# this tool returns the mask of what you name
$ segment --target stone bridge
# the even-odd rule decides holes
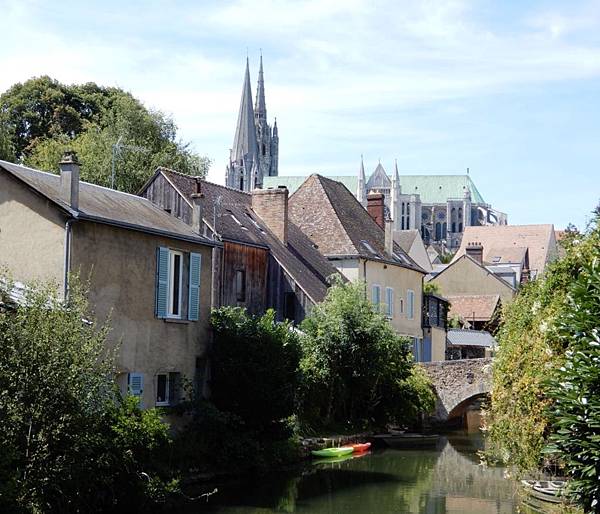
[[[444,422],[462,416],[470,404],[488,395],[491,390],[492,380],[492,358],[481,358],[477,359],[471,359],[431,362],[421,364],[433,383],[437,396],[436,411],[431,417],[432,422]]]

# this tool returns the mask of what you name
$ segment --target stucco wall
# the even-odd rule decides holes
[[[110,325],[112,329],[108,337],[111,345],[120,344],[117,367],[122,374],[119,385],[125,386],[126,372],[144,373],[143,406],[151,406],[155,404],[156,373],[180,372],[185,379],[194,380],[196,371],[196,359],[205,355],[209,341],[208,323],[211,299],[211,247],[203,246],[89,222],[78,222],[73,225],[72,270],[80,273],[82,277],[90,279],[90,301],[98,320],[104,320],[110,315]],[[193,251],[202,255],[202,263],[200,289],[200,312],[199,321],[167,321],[155,318],[155,296],[156,250],[158,246],[165,246],[184,252]],[[188,293],[185,287],[184,296]]]
[[[381,286],[381,295],[382,309],[384,309],[386,297],[385,288],[390,287],[394,289],[394,315],[390,322],[398,334],[422,338],[423,334],[422,325],[422,274],[404,267],[368,260],[366,260],[366,277],[365,272],[364,261],[359,264],[358,268],[360,280],[365,280],[367,287],[367,295],[371,298],[372,285],[377,284]],[[414,316],[412,320],[408,319],[408,310],[407,293],[408,289],[414,291]],[[404,310],[400,312],[400,298],[404,299]]]
[[[442,296],[450,295],[471,294],[499,294],[503,303],[511,301],[516,292],[507,284],[493,275],[492,273],[478,265],[466,257],[462,257],[451,265],[441,273],[431,280],[431,282],[439,285]]]
[[[0,267],[6,266],[15,280],[26,282],[37,280],[55,282],[62,291],[64,258],[64,226],[66,220],[52,203],[34,193],[26,186],[5,172],[0,171]]]
[[[436,327],[431,327],[429,330],[432,343],[432,361],[444,361],[446,353],[446,332],[444,329]]]

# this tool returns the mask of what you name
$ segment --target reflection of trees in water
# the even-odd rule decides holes
[[[503,478],[502,470],[479,467],[473,455],[482,445],[472,437],[461,439],[451,438],[452,444],[441,441],[442,450],[388,451],[374,453],[365,457],[338,463],[313,466],[300,475],[280,474],[240,483],[238,487],[230,485],[223,487],[215,501],[224,507],[217,512],[231,514],[259,514],[270,512],[325,514],[378,512],[378,514],[406,512],[413,513],[442,514],[447,512],[482,513],[496,513],[513,512],[515,484]]]

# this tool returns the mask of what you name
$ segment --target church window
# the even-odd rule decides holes
[[[447,223],[445,222],[443,223],[442,224],[442,238],[444,238],[446,237],[447,229]]]
[[[265,156],[266,154],[266,147],[264,143],[262,143],[262,155]]]
[[[462,232],[463,230],[463,226],[462,222],[459,222],[458,229],[459,232]]]
[[[459,208],[458,211],[458,219],[462,219],[462,208]]]
[[[456,231],[456,222],[453,221],[451,226],[452,228],[452,233],[455,233]]]
[[[435,231],[436,240],[438,240],[438,241],[442,239],[442,225],[439,221],[438,223],[437,221]]]
[[[243,177],[240,177],[240,185],[239,189],[243,191],[244,189],[244,181]]]

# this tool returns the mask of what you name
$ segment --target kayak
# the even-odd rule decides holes
[[[314,450],[311,452],[314,456],[323,457],[339,457],[350,454],[355,450],[350,445],[346,447],[340,447],[326,448],[319,450]]]
[[[355,452],[362,452],[366,451],[370,448],[371,444],[370,442],[365,442],[367,443],[357,443],[349,445],[353,448],[354,453]]]

